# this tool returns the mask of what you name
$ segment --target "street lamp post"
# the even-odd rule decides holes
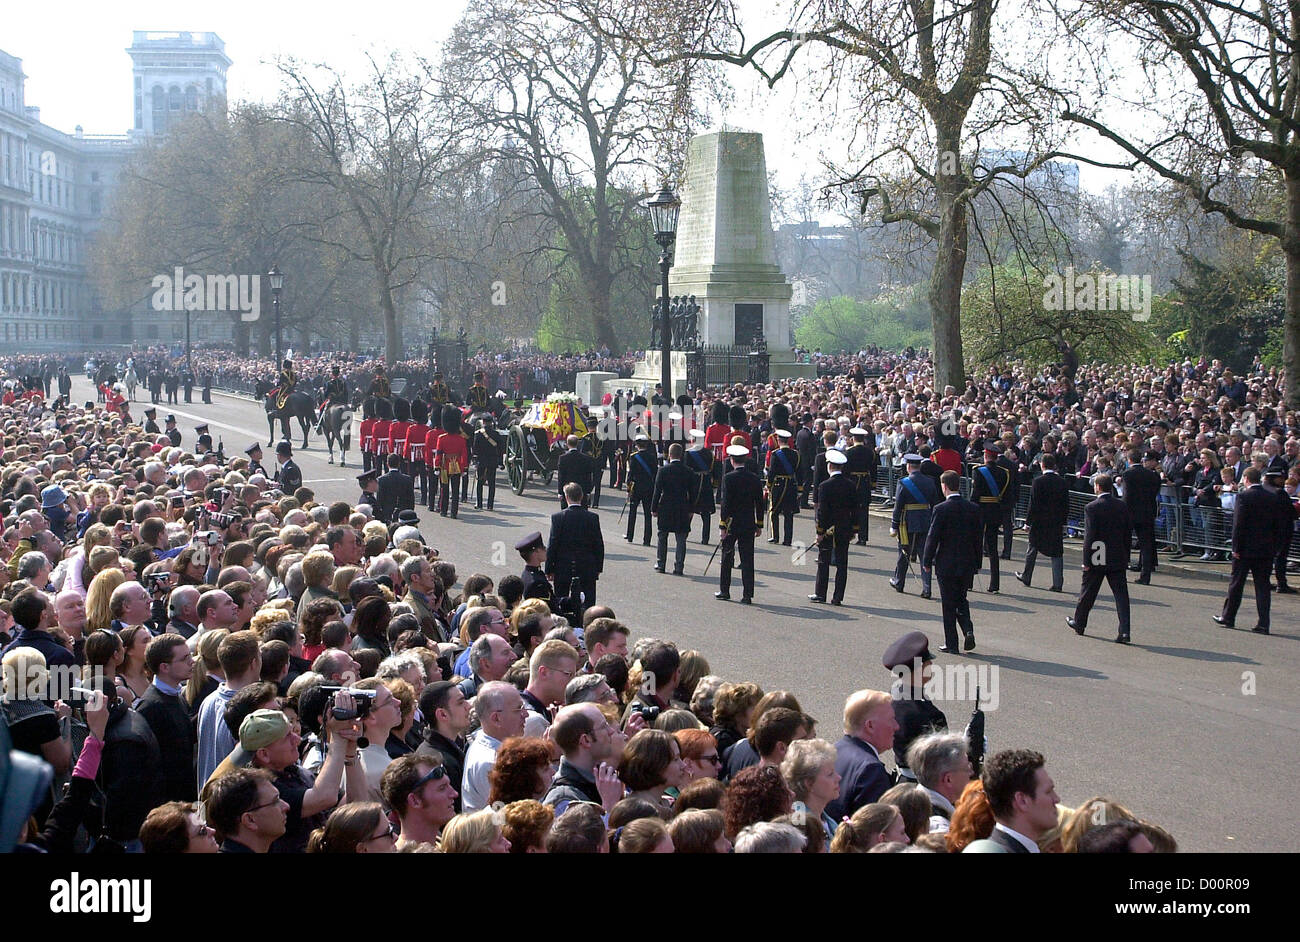
[[[646,207],[650,212],[656,240],[663,250],[659,260],[661,275],[660,324],[661,381],[664,396],[671,403],[673,399],[673,390],[671,372],[671,329],[669,299],[669,271],[672,264],[672,247],[675,240],[681,202],[666,184],[654,199],[647,202]]]
[[[284,276],[274,264],[267,274],[272,294],[274,311],[275,351],[275,369],[279,370],[283,361],[282,357],[281,336],[281,305],[280,300]]]

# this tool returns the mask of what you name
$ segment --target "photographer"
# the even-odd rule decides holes
[[[641,683],[635,696],[629,703],[623,717],[625,726],[630,715],[634,713],[642,714],[647,725],[652,725],[661,711],[668,709],[679,678],[680,656],[676,647],[668,642],[656,641],[647,646],[640,659],[641,671]]]

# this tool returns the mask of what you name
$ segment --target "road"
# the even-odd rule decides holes
[[[1105,794],[1171,831],[1184,851],[1299,851],[1300,830],[1276,826],[1300,747],[1300,596],[1273,597],[1272,637],[1214,626],[1226,587],[1222,564],[1208,572],[1163,565],[1150,587],[1132,586],[1132,646],[1113,645],[1116,624],[1113,604],[1104,588],[1085,637],[1077,637],[1064,623],[1078,588],[1078,554],[1067,554],[1066,594],[1024,588],[1004,569],[1000,596],[973,590],[970,603],[979,646],[968,657],[939,657],[940,670],[973,665],[991,702],[986,706],[989,749],[1030,748],[1043,752],[1062,801],[1071,806]],[[653,549],[624,542],[617,520],[624,494],[604,489],[600,509],[608,552],[598,594],[638,636],[660,636],[705,653],[715,674],[794,691],[826,740],[839,738],[843,698],[857,688],[888,689],[890,678],[879,662],[885,648],[906,630],[925,630],[934,649],[943,642],[939,600],[921,601],[913,579],[901,596],[887,584],[895,560],[886,519],[875,517],[868,547],[854,547],[848,591],[843,608],[809,605],[816,556],[758,541],[756,603],[750,607],[715,600],[717,564],[701,576],[711,548],[699,546],[697,521],[683,578],[653,573]],[[536,482],[516,498],[501,473],[495,512],[473,510],[473,494],[456,522],[420,510],[421,532],[464,576],[479,570],[497,578],[523,568],[512,544],[531,529],[546,532],[558,499]],[[176,413],[186,447],[194,447],[194,426],[206,422],[231,455],[268,435],[262,407],[246,399],[216,394],[212,406],[197,404],[159,407],[159,416]],[[314,433],[312,447],[295,457],[318,500],[357,499],[356,468],[327,464],[323,442]],[[947,690],[954,698],[937,700],[953,727],[963,728],[972,707],[969,692]],[[1255,621],[1250,587],[1237,623],[1248,629]],[[811,540],[811,514],[798,516],[795,532]],[[79,402],[90,394],[83,376],[73,390]],[[1024,541],[1018,538],[1011,569],[1023,559]],[[1039,566],[1039,586],[1046,585],[1047,567]]]

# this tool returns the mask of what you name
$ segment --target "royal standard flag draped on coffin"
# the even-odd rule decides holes
[[[522,424],[528,427],[545,428],[549,444],[553,444],[573,434],[583,437],[588,433],[587,425],[575,402],[567,401],[549,401],[534,403]]]

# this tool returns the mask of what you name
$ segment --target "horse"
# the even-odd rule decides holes
[[[347,403],[330,404],[321,420],[321,424],[329,452],[329,463],[334,464],[333,448],[335,441],[341,448],[340,467],[346,467],[346,453],[351,444],[351,432],[353,421],[353,410]]]
[[[129,400],[135,402],[135,396],[138,383],[138,379],[133,366],[128,366],[123,380],[126,386],[129,396]]]
[[[315,422],[316,412],[311,396],[305,393],[296,391],[289,395],[282,410],[278,408],[275,401],[278,397],[271,394],[272,386],[264,380],[259,380],[255,386],[255,397],[263,400],[268,422],[270,442],[268,448],[274,447],[274,427],[276,420],[280,420],[283,432],[283,439],[290,440],[289,418],[297,418],[303,435],[302,449],[308,449],[308,427]]]

